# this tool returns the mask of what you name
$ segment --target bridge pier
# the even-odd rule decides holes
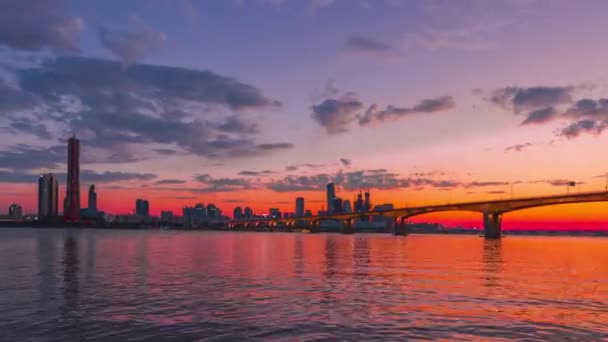
[[[316,233],[320,231],[320,221],[318,220],[313,220],[312,222],[311,220],[311,225],[310,230],[312,233]]]
[[[484,224],[484,237],[488,239],[501,239],[501,235],[502,213],[498,212],[483,212]]]
[[[406,217],[400,218],[398,217],[394,219],[394,235],[403,236],[407,235],[408,234],[407,225],[407,219]]]
[[[354,234],[355,232],[354,228],[353,221],[352,219],[346,219],[348,220],[343,220],[342,224],[341,233],[344,234]]]

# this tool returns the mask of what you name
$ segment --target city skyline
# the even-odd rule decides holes
[[[608,73],[602,66],[608,52],[597,33],[608,29],[602,14],[608,9],[608,3],[592,1],[583,6],[567,1],[452,2],[446,1],[305,1],[179,1],[172,5],[147,6],[144,1],[87,3],[55,0],[50,8],[28,0],[14,6],[0,4],[0,18],[20,17],[10,29],[0,26],[0,208],[19,203],[26,214],[37,212],[36,179],[42,174],[53,173],[59,182],[59,208],[63,208],[63,198],[86,199],[89,185],[96,184],[99,196],[95,207],[110,213],[132,214],[137,197],[150,200],[150,214],[160,216],[161,211],[179,212],[193,203],[213,204],[231,214],[237,206],[265,214],[271,208],[293,213],[296,198],[301,197],[312,212],[332,206],[325,193],[327,183],[334,183],[338,196],[354,210],[358,192],[370,190],[374,204],[392,203],[397,207],[602,190],[606,188],[608,163],[602,149],[608,142],[605,130],[608,123]],[[602,203],[533,209],[515,213],[504,225],[604,229],[608,227],[608,206]],[[70,184],[65,139],[73,134],[80,139],[81,171],[71,197],[62,184]],[[479,226],[479,217],[461,212],[426,216],[419,219],[457,225]]]

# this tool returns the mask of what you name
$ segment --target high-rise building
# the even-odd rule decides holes
[[[216,205],[212,204],[208,204],[207,207],[207,216],[213,218],[217,218],[221,217],[221,211]]]
[[[357,198],[355,202],[355,211],[358,212],[362,212],[363,210],[363,205],[362,194],[360,191],[357,196]]]
[[[350,200],[344,200],[343,205],[343,211],[346,213],[352,213],[352,209]]]
[[[8,213],[9,217],[17,219],[21,218],[23,215],[23,213],[22,206],[18,204],[13,204],[9,206],[9,208]]]
[[[64,216],[66,221],[71,222],[78,221],[80,216],[80,199],[79,176],[79,157],[80,153],[79,144],[79,140],[74,136],[68,140],[68,163],[66,191],[66,198],[64,202]]]
[[[370,198],[370,194],[369,190],[367,191],[366,191],[364,195],[365,197],[365,201],[363,207],[363,208],[365,212],[370,211],[371,207]]]
[[[332,213],[341,213],[343,212],[343,208],[342,199],[338,197],[334,197],[332,202],[333,206],[332,209],[333,209]]]
[[[312,217],[313,215],[312,216],[312,211],[310,210],[306,210],[304,216],[305,217]]]
[[[330,214],[334,213],[334,206],[333,208],[334,202],[334,198],[336,197],[335,188],[335,184],[333,183],[328,183],[326,187],[327,205],[327,213]]]
[[[251,208],[247,207],[244,210],[244,218],[249,219],[253,217],[253,212]]]
[[[58,183],[56,178],[53,174],[49,173],[40,176],[38,182],[38,218],[45,218],[58,216]]]
[[[298,197],[296,198],[295,207],[295,216],[298,217],[303,217],[304,215],[305,210],[304,207],[304,198],[302,197]]]
[[[272,218],[276,218],[280,219],[281,217],[281,213],[279,209],[277,208],[270,208],[269,211],[269,217]]]
[[[233,212],[233,218],[235,219],[239,219],[243,218],[243,211],[241,207],[236,207]]]
[[[97,211],[97,194],[95,190],[95,185],[93,184],[89,187],[88,198],[88,208],[89,212],[94,213],[98,212]]]
[[[149,201],[144,199],[136,199],[135,212],[136,215],[141,216],[145,216],[145,217],[149,216]]]

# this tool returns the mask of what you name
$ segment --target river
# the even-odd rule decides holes
[[[373,234],[342,235],[328,234],[197,232],[114,230],[0,229],[0,341],[90,341],[309,340],[446,340],[589,340],[608,339],[608,238],[513,236],[491,241],[475,236],[429,235],[396,236]]]

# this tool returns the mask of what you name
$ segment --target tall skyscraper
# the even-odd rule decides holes
[[[344,200],[343,203],[343,209],[345,213],[352,213],[352,208],[350,200]]]
[[[68,163],[66,191],[66,198],[64,204],[64,216],[66,221],[71,222],[78,221],[80,216],[80,198],[79,175],[79,157],[80,153],[79,144],[79,140],[74,136],[68,140]]]
[[[304,209],[305,206],[303,197],[298,197],[296,198],[295,207],[295,216],[298,217],[303,217],[304,215],[305,210]]]
[[[364,195],[365,197],[364,207],[364,211],[366,212],[371,210],[370,194],[369,190],[367,190]]]
[[[332,183],[328,183],[326,187],[327,193],[326,192],[327,198],[327,214],[330,214],[334,213],[334,198],[336,197],[335,190],[335,185],[332,181]]]
[[[247,207],[244,210],[244,217],[248,219],[253,217],[253,212],[251,208]]]
[[[149,216],[149,202],[148,200],[140,199],[136,199],[136,206],[135,211],[136,215],[141,216]]]
[[[97,212],[97,194],[95,190],[95,186],[94,184],[89,187],[88,198],[88,207],[89,211],[93,213]]]
[[[38,218],[45,218],[58,216],[58,183],[56,178],[53,174],[49,173],[40,176],[38,182]]]

